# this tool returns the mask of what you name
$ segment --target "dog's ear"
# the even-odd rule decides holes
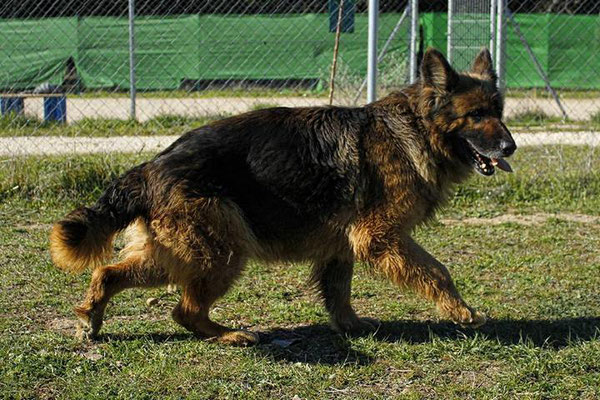
[[[424,55],[421,68],[421,75],[424,85],[435,88],[441,92],[446,92],[451,91],[454,86],[458,81],[459,77],[455,70],[450,65],[442,53],[435,49],[429,48]]]
[[[483,48],[475,58],[472,65],[471,72],[475,73],[495,83],[497,79],[497,76],[493,68],[493,64],[490,52],[487,48]]]

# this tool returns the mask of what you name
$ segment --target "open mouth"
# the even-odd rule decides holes
[[[508,162],[502,158],[491,158],[487,157],[480,153],[467,141],[466,141],[469,152],[474,169],[479,173],[485,176],[489,176],[493,175],[495,171],[495,167],[507,172],[513,172],[512,168]]]

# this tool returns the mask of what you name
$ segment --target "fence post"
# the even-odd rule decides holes
[[[495,60],[496,49],[495,48],[496,32],[497,34],[496,24],[497,0],[491,0],[490,9],[490,43],[489,47],[490,53],[492,60]]]
[[[379,0],[369,0],[368,23],[368,54],[367,83],[367,103],[370,103],[376,100],[377,59],[377,40],[379,5]]]
[[[446,57],[449,63],[452,64],[452,35],[453,13],[453,0],[448,0],[447,27],[447,50]]]
[[[497,24],[496,28],[497,32],[496,43],[496,71],[498,78],[498,87],[502,92],[505,88],[505,59],[504,55],[505,33],[505,21],[504,16],[505,4],[505,0],[497,0]]]
[[[417,78],[417,43],[418,21],[418,0],[411,0],[411,19],[410,42],[410,83],[416,82]]]
[[[135,0],[129,0],[128,6],[129,16],[129,66],[130,88],[130,119],[135,120],[136,118],[136,82],[135,59],[135,35],[134,30],[135,8]]]
[[[383,60],[390,45],[394,39],[408,13],[410,5],[407,5],[404,10],[381,50],[379,54],[377,59],[377,63],[381,63]],[[367,83],[367,77],[362,82],[353,100],[352,104],[356,104],[363,91],[365,86]]]

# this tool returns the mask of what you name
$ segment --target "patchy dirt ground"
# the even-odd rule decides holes
[[[474,225],[497,225],[507,223],[512,223],[526,225],[542,225],[551,220],[559,220],[587,224],[593,224],[600,223],[600,217],[591,215],[568,213],[559,213],[555,214],[545,213],[535,213],[537,214],[525,215],[507,214],[489,218],[476,218],[454,219],[440,219],[439,221],[445,225],[457,225],[461,224]]]
[[[10,137],[0,138],[0,156],[52,155],[125,152],[158,152],[169,146],[179,136],[127,136],[105,137],[84,137],[41,136],[37,137]],[[514,133],[513,135],[518,146],[565,145],[586,145],[596,147],[600,146],[600,134],[593,132],[549,132],[545,133]]]

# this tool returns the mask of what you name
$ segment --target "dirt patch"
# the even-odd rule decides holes
[[[51,229],[52,225],[53,224],[34,223],[32,224],[24,225],[17,225],[12,229],[20,231],[26,231],[41,230],[48,231]]]
[[[474,225],[498,225],[506,223],[512,223],[531,226],[534,225],[542,225],[546,223],[550,220],[558,219],[559,220],[584,224],[594,224],[600,222],[600,216],[595,216],[583,214],[567,213],[560,213],[556,214],[546,213],[535,213],[537,214],[523,215],[509,214],[488,218],[475,218],[453,219],[440,219],[440,222],[445,225],[455,225],[459,224]]]
[[[156,314],[142,313],[144,314],[132,315],[116,315],[104,320],[104,324],[109,324],[115,321],[134,321],[141,320],[154,322],[168,320],[171,318],[167,314],[163,314],[155,315]],[[77,322],[75,318],[66,318],[56,318],[52,319],[47,322],[47,327],[51,330],[62,333],[73,334],[75,331],[76,324]]]
[[[141,313],[143,314],[131,315],[115,315],[108,318],[104,320],[104,323],[111,323],[111,321],[119,321],[123,322],[136,321],[145,321],[156,322],[161,321],[170,320],[170,316],[167,312],[166,314],[162,313],[153,314],[147,313]]]
[[[75,330],[76,323],[75,319],[65,318],[54,318],[47,323],[48,329],[64,334],[74,334]]]
[[[83,154],[101,153],[108,154],[119,152],[159,152],[166,148],[180,136],[172,135],[170,136],[126,136],[104,137],[72,137],[50,136],[28,137],[0,137],[0,156],[9,157],[36,155]],[[599,134],[595,132],[544,132],[542,133],[514,133],[513,137],[519,146],[564,145],[575,145],[600,146]]]

